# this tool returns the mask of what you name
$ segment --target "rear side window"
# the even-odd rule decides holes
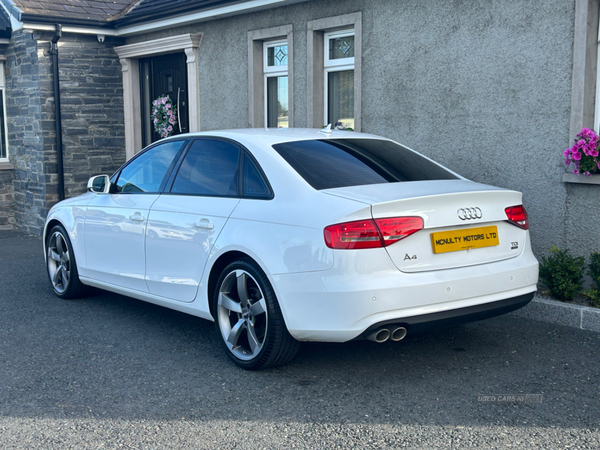
[[[410,181],[458,179],[455,175],[435,163],[412,151],[392,142],[374,139],[328,139],[326,140],[308,140],[276,144],[272,147],[316,190],[353,186]]]
[[[243,191],[244,197],[262,199],[268,199],[272,198],[272,194],[266,182],[256,164],[248,156],[244,156],[244,172]]]
[[[240,150],[237,146],[225,141],[205,139],[197,139],[192,144],[182,163],[171,188],[171,193],[178,194],[189,194],[209,196],[238,196],[239,160]]]

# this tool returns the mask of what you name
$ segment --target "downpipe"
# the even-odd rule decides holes
[[[52,57],[54,93],[55,121],[56,144],[58,177],[58,193],[59,201],[65,199],[64,178],[63,149],[61,112],[60,99],[59,67],[58,52],[58,47],[57,43],[62,36],[62,26],[59,24],[55,24],[55,34],[51,42],[51,48],[50,53]]]

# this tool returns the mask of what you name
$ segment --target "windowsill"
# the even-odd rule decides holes
[[[595,174],[590,176],[573,174],[574,173],[564,173],[563,176],[562,181],[566,183],[587,184],[596,185],[600,185],[600,174]]]
[[[11,163],[7,162],[1,162],[0,160],[0,170],[13,170],[14,168],[14,167]]]

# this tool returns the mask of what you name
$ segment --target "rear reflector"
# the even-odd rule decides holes
[[[505,212],[508,218],[509,222],[525,230],[529,229],[528,215],[523,205],[514,206],[505,208]]]
[[[354,249],[377,248],[388,246],[422,229],[424,225],[422,217],[400,217],[398,218],[385,218],[381,219],[357,221],[338,224],[329,226],[324,229],[324,236],[326,245],[330,248],[339,249]]]

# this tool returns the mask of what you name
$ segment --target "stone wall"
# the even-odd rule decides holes
[[[59,42],[59,68],[63,145],[63,156],[65,197],[72,197],[85,192],[87,181],[94,174],[111,174],[125,162],[123,95],[121,68],[119,61],[112,47],[118,42],[107,37],[105,43],[99,43],[95,36],[65,35]],[[58,179],[57,170],[54,107],[54,94],[51,57],[48,53],[51,35],[39,35],[39,45],[44,47],[44,61],[40,63],[40,88],[44,149],[47,156],[46,165],[51,187],[47,195],[48,208],[58,200],[57,187]]]
[[[6,53],[5,69],[8,142],[9,159],[14,166],[13,176],[14,198],[14,215],[18,229],[39,234],[46,214],[46,177],[44,163],[44,153],[42,133],[38,57],[38,45],[33,33],[21,31],[16,31],[13,35]]]
[[[41,232],[47,212],[58,200],[58,171],[56,147],[52,61],[49,51],[52,34],[35,32],[18,31],[13,34],[6,55],[6,90],[9,158],[14,167],[11,175],[0,173],[0,226],[5,215],[7,224],[14,221],[19,229],[37,234]],[[94,36],[78,36],[65,34],[59,42],[59,74],[60,80],[65,196],[70,197],[83,193],[90,176],[101,173],[110,174],[125,162],[123,102],[121,68],[113,47],[118,41],[108,39],[101,45]],[[14,192],[14,212],[9,204],[8,192],[12,190],[6,185],[12,181]]]
[[[4,170],[0,169],[0,230],[12,230],[15,224],[13,190],[13,170]]]

